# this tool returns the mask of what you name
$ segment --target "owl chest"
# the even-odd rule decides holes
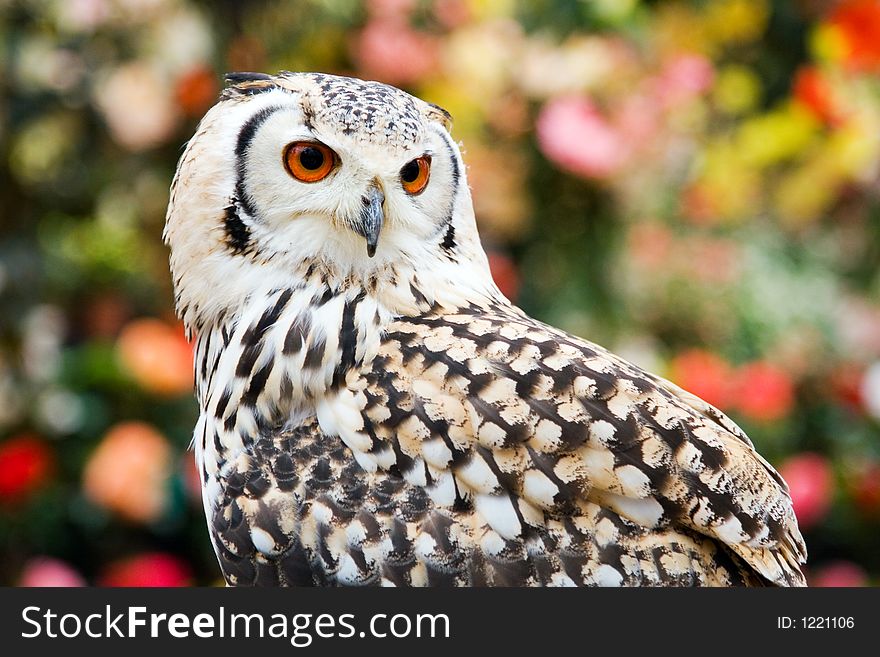
[[[258,299],[252,298],[237,318],[198,335],[196,350],[197,393],[207,436],[205,447],[217,459],[223,451],[247,449],[259,437],[296,425],[313,414],[320,401],[346,385],[346,378],[374,358],[379,349],[384,312],[364,290],[350,289],[334,294],[331,288],[304,288],[272,290]]]

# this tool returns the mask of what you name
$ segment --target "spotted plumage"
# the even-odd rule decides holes
[[[385,85],[325,74],[234,74],[216,106],[204,118],[182,157],[172,188],[166,230],[178,310],[196,344],[197,395],[201,412],[194,436],[208,526],[224,576],[230,585],[688,586],[803,585],[804,547],[785,484],[735,424],[704,401],[592,344],[529,318],[502,296],[492,281],[478,237],[463,164],[443,110]]]

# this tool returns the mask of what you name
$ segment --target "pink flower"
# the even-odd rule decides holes
[[[79,587],[86,586],[86,582],[80,574],[63,561],[49,557],[40,556],[32,558],[26,562],[19,580],[19,586],[24,587]]]
[[[834,486],[833,475],[830,465],[825,457],[816,453],[801,453],[786,460],[778,470],[788,485],[793,507],[801,529],[808,529],[818,524],[828,512],[832,499]]]
[[[661,128],[661,119],[655,100],[647,94],[641,93],[628,94],[615,109],[613,120],[618,132],[626,136],[628,143],[643,147],[651,145],[657,138]]]
[[[99,585],[107,587],[183,587],[192,585],[192,575],[190,567],[178,557],[167,553],[155,552],[141,554],[114,562],[106,568],[98,581]]]
[[[850,561],[838,560],[826,564],[816,569],[809,578],[809,585],[813,587],[864,587],[869,585],[867,574],[861,566]]]
[[[373,78],[390,84],[401,85],[412,84],[437,70],[438,66],[437,43],[435,38],[427,34],[415,31],[403,20],[393,17],[373,19],[365,26],[352,45],[352,55],[363,77]]]
[[[686,54],[678,56],[666,63],[659,75],[654,81],[654,94],[664,107],[673,107],[689,100],[701,94],[710,88],[714,80],[714,70],[710,61],[699,55]]]
[[[753,420],[768,422],[778,420],[788,415],[794,405],[794,392],[791,380],[787,373],[767,362],[759,361],[742,366],[737,373],[734,385],[735,405],[743,414]]]
[[[543,107],[537,120],[537,135],[539,146],[546,157],[561,168],[577,175],[595,178],[607,178],[619,171],[625,163],[628,154],[627,139],[612,126],[601,114],[591,101],[586,98],[569,96],[552,99]]]

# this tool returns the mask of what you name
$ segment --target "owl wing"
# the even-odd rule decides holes
[[[720,548],[712,539],[684,528],[645,528],[592,501],[580,500],[561,513],[506,539],[498,534],[475,507],[464,483],[458,492],[468,499],[434,500],[423,482],[412,482],[391,468],[368,471],[352,458],[352,450],[337,436],[323,433],[314,415],[295,428],[261,436],[221,468],[208,515],[215,551],[228,584],[237,586],[388,585],[398,586],[655,585],[761,585],[765,583],[742,560]]]
[[[427,492],[436,508],[473,509],[477,518],[503,542],[539,537],[568,520],[596,524],[602,520],[598,512],[613,511],[629,529],[632,540],[647,544],[670,531],[712,540],[773,585],[804,585],[800,565],[807,557],[785,483],[732,421],[702,400],[594,345],[542,324],[507,306],[401,319],[393,323],[369,369],[348,377],[346,387],[317,406],[317,418],[326,432],[339,435],[366,472],[395,474]],[[631,565],[617,561],[605,581],[627,581]]]

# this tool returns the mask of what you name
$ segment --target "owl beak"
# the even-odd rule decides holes
[[[358,221],[354,227],[355,231],[367,240],[367,255],[372,258],[375,254],[379,237],[384,221],[384,211],[383,207],[385,196],[378,184],[373,184],[362,199],[363,207],[358,218]]]

